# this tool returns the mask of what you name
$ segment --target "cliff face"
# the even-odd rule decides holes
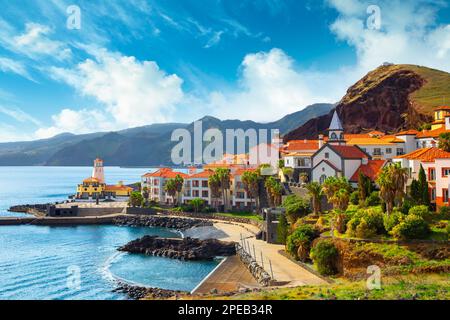
[[[349,88],[346,94],[338,104],[336,108],[344,127],[346,133],[357,133],[375,130],[386,132],[396,132],[403,129],[416,128],[421,124],[432,121],[432,109],[440,104],[429,98],[434,95],[430,88],[435,88],[437,82],[441,86],[434,91],[450,93],[450,74],[436,70],[415,66],[397,65],[381,66],[373,71]],[[316,139],[318,134],[323,132],[328,128],[333,112],[332,110],[329,114],[312,119],[300,127],[285,135],[284,140],[287,141],[295,139]]]

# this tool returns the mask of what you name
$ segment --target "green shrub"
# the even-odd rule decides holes
[[[387,232],[389,232],[396,226],[401,222],[402,222],[405,217],[406,216],[402,213],[398,211],[394,211],[392,214],[383,216],[383,221],[384,227]]]
[[[335,218],[334,221],[334,229],[338,231],[339,233],[344,234],[346,231],[346,224],[347,224],[349,220],[349,216],[346,214],[341,213],[337,213]]]
[[[352,192],[349,199],[350,203],[354,205],[358,205],[359,203],[359,192],[357,191],[353,191],[355,192]]]
[[[365,202],[365,206],[367,207],[380,205],[381,201],[379,196],[379,192],[378,191],[374,191],[366,198]]]
[[[278,224],[277,227],[277,241],[282,244],[286,244],[287,239],[288,235],[288,223],[285,215],[283,214],[281,214],[279,218]]]
[[[366,221],[366,218],[363,218],[358,225],[355,230],[355,233],[356,237],[366,239],[375,237],[377,233],[375,228],[371,227]]]
[[[209,206],[205,206],[205,207],[201,209],[201,212],[206,214],[210,214],[215,212],[217,211],[213,208]]]
[[[425,220],[427,220],[431,218],[431,214],[429,210],[428,206],[424,205],[417,205],[419,206],[414,206],[409,209],[408,214],[409,215],[413,215],[418,216],[424,219]]]
[[[440,206],[439,213],[437,219],[444,220],[450,220],[450,207],[446,206],[442,206],[441,208]]]
[[[288,204],[285,205],[286,213],[287,218],[291,224],[294,224],[298,219],[307,215],[311,212],[309,205],[309,202],[301,198],[297,197],[296,201],[294,202],[289,201]]]
[[[325,275],[330,275],[337,274],[338,270],[337,265],[339,253],[333,242],[329,240],[323,240],[318,242],[315,247],[311,249],[310,255],[320,274]]]
[[[313,240],[319,236],[318,232],[309,224],[302,224],[290,235],[287,237],[286,244],[286,248],[289,254],[296,259],[303,261],[307,260],[309,253],[310,247]]]
[[[427,237],[430,232],[430,228],[428,223],[421,217],[414,215],[408,215],[405,219],[392,229],[391,233],[395,238],[400,239],[423,239]]]
[[[410,212],[408,211],[413,207],[413,203],[408,199],[406,199],[403,201],[402,208],[401,206],[400,211],[405,215],[406,215]]]
[[[347,227],[346,234],[351,237],[356,237],[356,229],[360,223],[361,221],[362,220],[358,217],[354,217],[347,223]]]
[[[368,208],[364,213],[363,218],[366,222],[368,226],[368,228],[373,230],[378,234],[386,233],[385,232],[385,230],[383,220],[383,213],[372,208]]]

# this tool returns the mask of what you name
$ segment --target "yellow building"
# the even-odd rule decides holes
[[[443,106],[435,109],[434,114],[434,122],[432,123],[431,130],[434,130],[439,129],[445,126],[445,117],[446,117],[450,116],[450,106]]]
[[[108,185],[104,182],[103,165],[103,161],[100,159],[96,159],[94,162],[93,176],[83,180],[82,184],[79,184],[77,187],[76,199],[90,200],[103,199],[128,198],[133,190],[134,189],[130,187],[125,185],[121,181],[116,185]]]

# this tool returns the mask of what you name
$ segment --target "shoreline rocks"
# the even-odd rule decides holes
[[[51,204],[25,204],[23,205],[16,205],[12,206],[7,210],[10,212],[22,213],[29,214],[34,214],[38,213],[42,214],[46,214],[48,209]]]
[[[187,295],[190,293],[183,291],[169,290],[157,288],[143,287],[132,285],[122,282],[118,282],[118,286],[112,292],[124,293],[131,299],[135,300],[139,300],[147,297],[155,299],[164,299],[177,298],[181,295]]]
[[[161,238],[154,236],[144,236],[142,238],[132,241],[118,249],[120,251],[143,254],[182,260],[212,260],[218,256],[230,256],[236,254],[235,242],[224,242],[214,239],[201,240],[192,238],[176,239]]]
[[[113,222],[114,224],[122,226],[145,227],[155,227],[168,228],[180,230],[184,230],[189,229],[194,227],[207,226],[211,226],[214,224],[210,221],[191,219],[182,218],[159,216],[121,216],[114,219]]]

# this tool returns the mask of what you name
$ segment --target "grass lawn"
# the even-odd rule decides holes
[[[258,214],[246,212],[231,212],[229,213],[217,213],[217,215],[228,217],[241,218],[245,218],[257,221],[262,221],[263,219]]]
[[[271,289],[243,294],[236,295],[231,297],[218,297],[219,299],[244,300],[327,300],[331,299],[348,300],[357,300],[361,299],[378,300],[420,299],[427,300],[450,300],[450,276],[442,274],[435,274],[431,275],[413,275],[393,277],[381,277],[381,289],[367,290],[366,281],[351,282],[346,280],[337,279],[335,283],[323,286],[306,286],[291,288]]]

